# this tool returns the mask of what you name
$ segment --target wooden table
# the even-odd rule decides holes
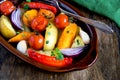
[[[112,34],[107,34],[97,29],[96,29],[98,37],[98,48],[99,56],[95,64],[87,69],[74,71],[62,73],[56,73],[44,71],[33,66],[25,62],[14,55],[8,51],[3,47],[0,44],[0,80],[120,80],[120,75],[119,77],[120,71],[120,33],[120,28],[118,28],[116,24],[112,21],[105,17],[90,11],[85,8],[81,7],[80,8],[80,9],[84,15],[85,14],[88,17],[94,19],[99,20],[106,23],[107,24],[114,30],[114,33]]]

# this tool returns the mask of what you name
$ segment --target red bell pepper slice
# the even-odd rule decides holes
[[[66,57],[62,60],[58,60],[53,56],[47,56],[34,51],[34,50],[30,48],[27,50],[29,57],[38,62],[49,66],[60,67],[64,67],[69,65],[72,64],[73,59],[70,57]]]
[[[46,9],[51,10],[55,15],[57,12],[57,8],[53,6],[40,2],[26,2],[25,1],[24,6],[26,5],[30,8],[42,9]]]

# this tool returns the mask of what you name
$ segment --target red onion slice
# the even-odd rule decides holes
[[[82,46],[84,47],[71,48],[61,49],[59,50],[66,56],[73,57],[79,55],[82,51],[83,53],[83,51],[86,46]]]
[[[22,30],[24,30],[23,25],[21,19],[22,14],[24,10],[19,8],[18,8],[12,12],[11,16],[11,20],[16,27]]]

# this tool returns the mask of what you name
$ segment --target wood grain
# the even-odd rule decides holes
[[[119,73],[120,75],[120,38],[119,33],[120,35],[120,30],[114,22],[105,17],[95,13],[88,10],[83,7],[79,6],[81,7],[80,10],[88,17],[94,19],[99,20],[106,23],[107,24],[111,27],[112,27],[115,32],[116,33],[111,34],[107,34],[103,32],[99,31],[101,30],[96,29],[98,37],[98,49],[99,55],[97,60],[95,64],[92,66],[88,68],[83,70],[79,70],[62,73],[58,73],[48,72],[37,68],[23,61],[8,51],[3,47],[0,44],[0,80],[119,80],[120,78]],[[77,8],[77,5],[76,6]]]

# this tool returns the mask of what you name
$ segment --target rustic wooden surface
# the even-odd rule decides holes
[[[99,20],[106,23],[107,24],[115,31],[113,34],[107,34],[97,29],[96,29],[98,37],[98,48],[99,56],[95,64],[92,66],[88,68],[83,70],[71,71],[72,72],[59,73],[47,72],[37,68],[25,62],[14,55],[8,51],[3,47],[0,44],[0,80],[120,80],[120,35],[119,37],[120,32],[120,28],[118,28],[116,24],[112,21],[105,17],[97,14],[86,9],[82,7],[80,7],[80,10],[88,17],[94,19]]]

